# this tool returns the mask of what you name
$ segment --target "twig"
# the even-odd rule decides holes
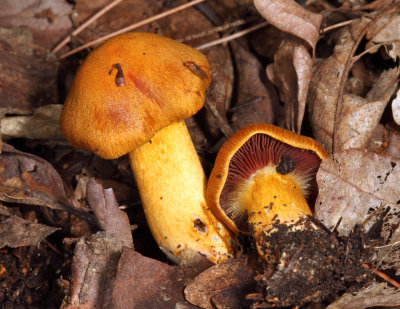
[[[56,53],[69,42],[71,41],[72,37],[76,36],[88,26],[107,12],[122,1],[124,0],[114,0],[109,4],[105,7],[99,11],[85,22],[76,29],[62,41],[55,47],[54,48],[51,52],[55,54]]]
[[[201,50],[205,49],[209,47],[217,45],[236,39],[254,31],[255,31],[268,25],[268,22],[263,22],[261,23],[256,25],[248,28],[244,30],[225,37],[220,39],[215,40],[201,45],[196,47],[196,49]]]
[[[239,20],[219,26],[207,31],[203,31],[199,33],[187,36],[186,37],[181,39],[177,39],[178,42],[185,42],[197,39],[206,37],[216,33],[228,30],[234,27],[240,26],[245,24],[249,21],[247,21],[243,19],[239,19]]]
[[[380,249],[388,247],[392,247],[395,246],[400,245],[400,241],[395,241],[397,242],[386,244],[388,245],[377,246],[371,248],[377,249]]]
[[[63,59],[76,53],[87,48],[95,45],[102,42],[115,36],[132,30],[160,19],[195,5],[206,0],[195,0],[185,4],[164,12],[156,15],[144,20],[126,27],[107,35],[87,43],[60,56],[59,60]]]
[[[361,53],[357,55],[353,56],[353,62],[356,62],[362,57],[366,54],[369,53],[375,49],[377,49],[381,47],[389,44],[398,43],[400,42],[399,40],[392,40],[390,41],[386,41],[379,43],[375,45],[373,45],[369,48]]]
[[[233,133],[233,131],[232,129],[225,118],[220,114],[214,105],[210,103],[206,100],[205,104],[205,108],[212,114],[217,122],[220,129],[225,136],[229,138]]]
[[[370,270],[375,274],[383,279],[394,286],[398,288],[400,288],[400,283],[399,283],[388,276],[382,272],[373,267],[373,266],[366,263],[363,263],[362,266]]]
[[[323,34],[327,32],[338,28],[343,27],[352,23],[353,21],[354,20],[349,20],[347,21],[346,21],[329,26],[324,28],[320,30],[320,34]]]

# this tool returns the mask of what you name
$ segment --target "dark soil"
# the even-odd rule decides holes
[[[305,226],[302,230],[294,230],[292,226],[276,223],[274,227],[274,233],[264,233],[264,242],[270,246],[264,246],[265,253],[269,255],[274,263],[275,268],[271,269],[271,264],[265,265],[265,271],[256,278],[258,284],[259,292],[250,297],[260,300],[253,307],[258,308],[265,308],[273,306],[282,307],[295,305],[300,306],[307,303],[314,303],[329,302],[339,297],[344,291],[348,292],[355,291],[372,280],[374,275],[361,264],[370,261],[372,249],[365,249],[363,245],[366,233],[362,227],[357,226],[348,237],[338,237],[335,233],[331,233],[322,227],[316,228],[312,221],[308,219],[304,222],[296,223]]]
[[[58,283],[58,279],[67,275],[70,271],[70,264],[72,253],[61,252],[55,248],[49,248],[49,244],[43,243],[37,247],[33,246],[28,247],[10,248],[4,248],[0,250],[0,308],[11,308],[15,309],[30,308],[59,308],[64,294]]]

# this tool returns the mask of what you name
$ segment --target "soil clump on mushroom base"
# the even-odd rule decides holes
[[[366,233],[361,226],[356,226],[348,237],[340,237],[334,232],[330,232],[321,226],[315,228],[316,219],[308,218],[301,222],[296,223],[301,229],[295,230],[295,226],[284,224],[275,223],[272,228],[263,235],[265,255],[271,257],[271,263],[265,263],[264,272],[256,277],[258,288],[258,293],[247,296],[258,301],[253,306],[253,308],[283,307],[292,305],[299,306],[312,302],[316,303],[329,302],[335,299],[345,291],[356,291],[373,279],[374,275],[361,264],[369,262],[373,252],[371,248],[364,248]]]

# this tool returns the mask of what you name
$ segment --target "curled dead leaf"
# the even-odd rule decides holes
[[[398,208],[400,192],[400,160],[390,157],[355,149],[352,149],[335,154],[334,158],[328,158],[322,162],[317,177],[319,193],[315,206],[316,216],[329,228],[334,228],[341,219],[338,229],[339,233],[347,235],[355,225],[363,223],[368,217],[371,211],[378,209],[382,206],[390,207],[394,213]]]
[[[274,63],[267,67],[267,74],[269,78],[279,89],[282,101],[285,103],[285,126],[289,129],[300,133],[302,121],[304,116],[306,100],[311,76],[313,60],[306,47],[298,40],[292,39],[282,40],[280,47],[274,57]]]
[[[313,13],[303,8],[293,0],[254,0],[254,4],[261,15],[270,23],[282,31],[289,33],[307,42],[313,51],[319,38],[319,30],[322,19],[322,15]]]
[[[92,178],[88,181],[87,188],[87,197],[89,205],[93,210],[99,223],[108,235],[110,234],[120,240],[123,246],[133,248],[133,243],[131,229],[128,217],[126,213],[119,209],[118,204],[112,189],[105,189]]]
[[[6,246],[14,248],[22,246],[36,246],[48,236],[60,228],[52,227],[45,225],[32,222],[13,215],[9,218],[1,222],[0,223],[0,249]]]
[[[36,43],[49,49],[50,48],[64,37],[72,27],[72,24],[68,15],[72,12],[72,5],[62,0],[45,1],[35,0],[26,0],[22,1],[2,1],[2,9],[0,13],[0,27],[6,27],[8,28],[24,26],[28,28],[33,32]]]
[[[5,117],[0,120],[1,136],[16,138],[41,139],[44,140],[63,140],[64,138],[61,132],[59,124],[61,111],[63,105],[59,104],[50,104],[36,108],[33,115],[25,116],[13,116]]]
[[[400,297],[400,291],[393,287],[388,286],[388,284],[383,282],[379,283],[376,282],[365,288],[357,292],[353,293],[346,293],[339,299],[327,306],[327,309],[350,309],[357,308],[361,309],[375,307],[387,307],[398,306]]]
[[[0,155],[0,201],[9,202],[40,206],[67,211],[90,222],[95,225],[97,225],[96,221],[93,216],[77,208],[70,205],[67,200],[62,180],[60,176],[50,163],[43,159],[33,155],[19,151],[6,144],[2,144],[2,152]]]
[[[184,300],[182,292],[185,281],[179,278],[179,270],[177,266],[172,266],[153,259],[142,256],[140,253],[128,248],[124,248],[118,266],[118,270],[113,289],[112,296],[114,308],[121,309],[139,309],[146,308],[150,309],[167,308],[182,308],[193,309],[197,307],[191,305]]]
[[[0,28],[0,57],[1,61],[0,80],[1,89],[0,94],[0,112],[11,114],[26,114],[33,113],[36,107],[45,104],[57,103],[57,75],[58,63],[54,57],[50,56],[46,56],[47,51],[42,46],[34,44],[32,34],[30,30],[26,28],[12,28],[10,29]]]
[[[279,105],[278,98],[274,88],[266,78],[263,67],[258,59],[249,51],[238,43],[232,41],[231,46],[235,60],[237,76],[236,89],[236,102],[230,110],[232,126],[236,130],[253,123],[274,123],[275,117],[275,112]]]
[[[399,72],[398,68],[390,69],[382,72],[365,98],[345,94],[344,89],[350,69],[356,58],[353,57],[360,39],[364,34],[363,30],[375,25],[366,18],[353,21],[351,25],[342,29],[337,33],[333,55],[315,65],[311,81],[308,99],[310,120],[315,138],[325,149],[338,151],[349,148],[366,148],[373,132],[378,124],[385,107],[396,88]]]
[[[377,45],[378,49],[382,44],[384,46],[387,53],[395,62],[400,55],[400,30],[398,26],[400,22],[400,12],[396,10],[389,11],[380,18],[376,20],[373,26],[369,27],[365,38],[369,41],[366,46],[366,49],[370,49]]]
[[[115,276],[118,262],[122,249],[122,245],[120,241],[111,235],[107,236],[105,232],[98,232],[87,239],[81,238],[75,248],[72,266],[72,274],[70,295],[66,296],[61,307],[64,309],[82,308],[86,309],[99,308],[111,308],[111,291]]]
[[[189,282],[184,290],[185,298],[191,303],[202,308],[241,308],[250,304],[246,299],[246,295],[254,291],[256,282],[254,278],[256,271],[248,262],[248,256],[242,256],[242,257],[224,262],[216,265],[199,274],[196,278]]]

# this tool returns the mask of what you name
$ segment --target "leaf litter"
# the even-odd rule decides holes
[[[377,0],[363,6],[350,2],[339,9],[322,0],[309,5],[314,14],[291,1],[255,1],[255,6],[266,20],[272,25],[228,46],[217,46],[204,50],[211,63],[215,81],[206,97],[214,109],[188,121],[190,130],[207,170],[212,164],[212,152],[219,147],[219,140],[244,123],[258,121],[278,123],[298,132],[311,133],[329,151],[334,150],[334,154],[323,163],[318,177],[320,193],[315,206],[317,219],[309,219],[311,228],[300,231],[282,230],[266,237],[279,258],[275,263],[267,263],[255,254],[251,240],[244,240],[245,252],[241,258],[213,266],[206,263],[194,269],[171,265],[154,249],[148,251],[153,258],[143,256],[139,250],[150,246],[151,237],[148,233],[139,201],[131,201],[122,190],[117,196],[90,180],[91,176],[102,175],[101,181],[116,188],[132,186],[132,180],[121,180],[120,173],[131,179],[123,158],[112,164],[97,161],[98,169],[86,167],[97,160],[87,153],[67,150],[64,142],[48,143],[53,137],[48,132],[57,132],[57,114],[50,111],[48,127],[42,132],[23,123],[21,129],[26,135],[16,135],[20,120],[13,115],[36,116],[43,105],[62,103],[59,89],[69,89],[69,78],[57,79],[58,63],[46,55],[46,51],[63,38],[61,28],[72,29],[66,22],[60,29],[57,23],[60,12],[53,7],[37,10],[11,6],[6,19],[16,25],[28,25],[29,30],[17,28],[2,30],[0,50],[10,60],[0,79],[4,97],[2,110],[14,123],[7,134],[10,142],[34,154],[38,149],[50,162],[3,144],[0,199],[3,203],[4,225],[12,223],[13,235],[30,235],[7,241],[0,267],[0,279],[13,268],[3,270],[2,265],[12,265],[11,250],[18,250],[27,257],[26,245],[52,246],[44,238],[58,228],[56,222],[62,222],[60,231],[49,237],[61,234],[65,242],[54,249],[72,253],[71,243],[75,243],[72,271],[65,279],[57,274],[61,288],[66,294],[62,307],[171,308],[264,308],[274,306],[300,306],[307,308],[315,303],[333,308],[362,308],[399,305],[397,290],[377,277],[370,269],[384,271],[398,279],[400,266],[399,258],[398,162],[399,136],[395,126],[387,124],[387,107],[397,89],[398,77],[398,2]],[[217,23],[248,14],[262,20],[250,3],[211,2],[199,10],[192,8],[140,29],[179,38],[211,30]],[[142,19],[164,11],[170,2],[130,0],[117,6],[70,42],[71,48]],[[73,21],[78,25],[109,1],[97,1],[92,3],[78,2],[74,8]],[[267,39],[257,39],[258,47],[253,49],[254,39],[274,27],[280,28],[275,42],[276,52],[271,54]],[[62,213],[73,214],[90,222],[72,237],[65,225],[81,226],[83,220],[78,218],[66,220]],[[27,292],[25,297],[0,298],[1,304],[35,304]],[[5,281],[14,291],[28,291],[26,287],[11,282],[13,275]],[[204,37],[188,43],[194,46],[220,36],[214,33],[212,37]],[[345,21],[346,25],[324,32],[319,28]],[[31,214],[43,208],[42,225]],[[120,199],[128,202],[126,213],[117,206]],[[26,19],[9,17],[25,10]],[[45,20],[46,25],[42,35],[36,31]],[[265,87],[267,76],[276,88]],[[64,13],[69,15],[72,6],[66,4]],[[281,108],[275,93],[276,89],[280,93]],[[54,156],[49,154],[48,148],[58,151]],[[78,63],[86,51],[73,60]],[[24,138],[22,144],[11,136]],[[22,74],[15,78],[14,67]],[[66,3],[55,1],[60,8]],[[133,250],[132,229],[136,246]],[[44,140],[30,143],[32,138]],[[66,71],[73,74],[71,65]],[[83,176],[90,169],[90,177]],[[57,166],[60,174],[52,166]]]

